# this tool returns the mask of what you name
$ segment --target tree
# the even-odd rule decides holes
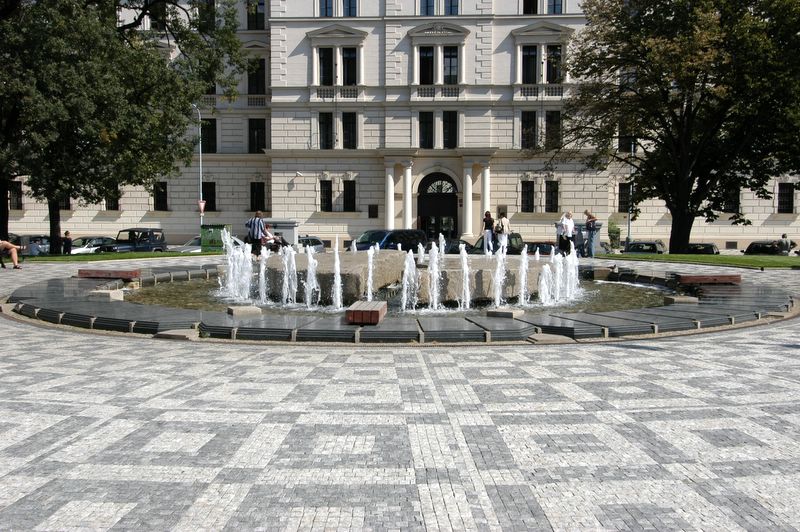
[[[604,169],[614,163],[631,166],[634,189],[633,204],[652,198],[663,199],[672,217],[670,253],[686,251],[695,217],[716,220],[731,192],[750,188],[760,198],[772,197],[766,185],[775,177],[800,170],[800,153],[795,138],[800,119],[800,60],[794,50],[800,49],[800,3],[795,0],[583,0],[587,24],[572,41],[568,69],[578,81],[573,96],[565,102],[564,139],[565,153],[582,158],[589,168]],[[732,223],[749,224],[742,212],[731,215]]]
[[[23,174],[34,197],[48,201],[52,250],[60,249],[60,200],[76,197],[89,204],[117,194],[121,185],[151,185],[157,178],[176,172],[178,163],[189,164],[196,140],[186,133],[193,118],[191,105],[206,92],[210,82],[221,84],[228,94],[234,89],[236,80],[246,65],[236,33],[235,4],[230,0],[217,7],[202,0],[189,5],[157,0],[125,3],[126,24],[118,24],[117,17],[122,5],[64,0],[47,0],[24,4],[5,20],[0,20],[0,56],[12,59],[6,72],[0,73],[0,108],[3,112],[0,157],[0,184]],[[4,212],[0,208],[0,232],[7,231],[8,215],[6,202]],[[146,15],[154,20],[155,31],[141,31]]]

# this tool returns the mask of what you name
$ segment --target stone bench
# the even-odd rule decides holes
[[[359,301],[351,305],[346,311],[346,319],[349,324],[376,325],[381,322],[387,312],[387,303],[384,301],[372,301],[374,302]]]
[[[724,284],[730,284],[737,285],[741,284],[741,275],[737,274],[722,274],[700,275],[695,275],[679,274],[675,276],[677,282],[682,285],[701,285]]]
[[[141,273],[140,269],[121,269],[117,270],[103,269],[79,269],[77,277],[82,278],[116,279],[122,279],[126,280],[137,279],[141,277]]]

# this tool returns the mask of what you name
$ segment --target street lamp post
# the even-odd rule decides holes
[[[199,198],[198,205],[200,213],[200,229],[201,241],[202,239],[202,231],[204,212],[205,203],[203,200],[203,178],[202,155],[202,118],[200,110],[196,104],[192,104],[192,106],[197,113],[198,117],[198,124],[199,142],[198,146],[199,150]]]
[[[633,198],[635,187],[633,180],[632,182],[633,168],[633,159],[635,155],[635,140],[632,138],[630,149],[631,158],[629,174],[629,181],[630,185],[628,203],[627,233],[626,238],[626,248],[628,247],[631,241],[631,222],[633,206]]]

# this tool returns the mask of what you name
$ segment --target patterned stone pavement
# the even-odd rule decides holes
[[[620,342],[545,346],[482,345],[471,347],[268,345],[163,341],[137,336],[99,335],[0,318],[0,332],[6,340],[0,356],[0,528],[18,530],[129,529],[152,530],[350,529],[667,530],[797,530],[800,526],[800,341],[798,320],[704,335]],[[67,275],[80,265],[27,264],[22,271],[0,270],[0,296],[31,280]],[[747,278],[800,291],[800,272],[746,272]]]

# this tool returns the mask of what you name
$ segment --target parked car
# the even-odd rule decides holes
[[[742,251],[745,255],[782,255],[780,244],[778,240],[758,240],[750,243],[746,249]],[[792,240],[790,246],[792,250],[797,244]]]
[[[538,248],[540,255],[550,255],[553,249],[557,247],[556,243],[552,241],[536,241],[532,242],[526,242],[528,254],[534,255]]]
[[[521,254],[524,244],[522,237],[519,233],[512,233],[508,235],[507,254],[516,255]],[[482,235],[469,252],[471,254],[483,254],[484,252],[483,246],[484,238]],[[498,235],[493,233],[493,249],[497,250],[499,246],[497,236]]]
[[[459,254],[460,250],[459,245],[464,244],[467,252],[469,253],[473,245],[461,239],[445,238],[444,254]],[[438,247],[440,242],[431,240],[426,243],[425,248],[426,252],[430,251],[431,246],[434,242]]]
[[[424,232],[420,230],[405,229],[401,230],[370,230],[362,233],[355,242],[357,250],[366,250],[378,243],[380,249],[397,249],[397,245],[400,244],[403,251],[416,251],[418,244],[425,244],[427,240]]]
[[[97,252],[162,252],[166,250],[166,240],[162,229],[158,228],[130,228],[119,231],[115,243],[108,245],[104,245],[98,248]]]
[[[661,254],[666,253],[666,248],[662,240],[655,240],[647,241],[641,240],[637,241],[635,240],[625,244],[625,248],[621,251],[624,253],[637,254]]]
[[[689,243],[686,253],[689,254],[709,254],[716,255],[720,254],[718,247],[713,243]]]
[[[190,253],[198,253],[202,251],[201,242],[201,237],[198,235],[181,245],[167,246],[167,250],[171,252]],[[244,242],[236,236],[231,236],[234,246],[240,246],[244,245]]]
[[[12,240],[12,234],[9,234],[9,241],[15,244],[24,247],[20,254],[31,256],[49,254],[50,250],[50,242],[49,235],[14,235]]]
[[[112,237],[100,236],[86,236],[73,239],[71,254],[84,254],[95,253],[101,246],[110,246],[115,244],[116,240]]]
[[[325,253],[325,246],[323,242],[319,237],[306,235],[298,238],[298,246],[304,249],[304,248],[310,246],[314,249],[315,253]]]

